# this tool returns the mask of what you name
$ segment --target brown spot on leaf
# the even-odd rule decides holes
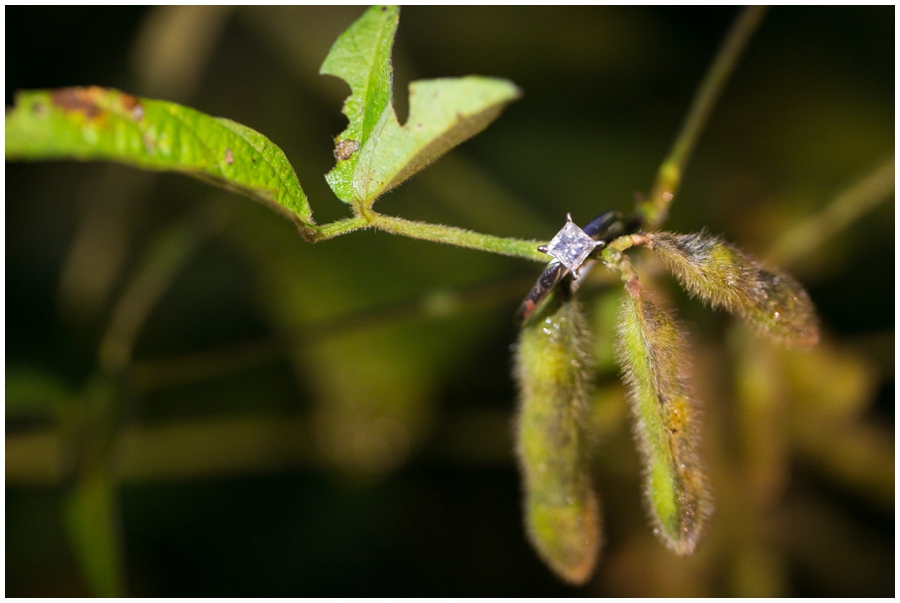
[[[345,139],[336,142],[334,153],[335,158],[339,161],[349,159],[359,148],[359,142],[353,140]]]
[[[51,102],[58,107],[66,111],[83,113],[89,119],[95,119],[102,113],[102,109],[97,103],[98,97],[105,92],[102,88],[96,87],[73,87],[55,90],[51,94]]]
[[[145,113],[144,107],[140,102],[138,98],[128,94],[122,93],[120,95],[120,100],[124,109],[131,114],[132,118],[136,121],[140,121],[144,117]]]
[[[233,154],[231,150],[231,149],[226,147],[224,157],[226,164],[231,165],[233,164],[234,160]]]

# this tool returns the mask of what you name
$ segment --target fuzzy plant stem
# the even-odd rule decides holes
[[[369,210],[357,216],[319,227],[316,240],[326,240],[358,229],[373,228],[386,232],[411,238],[446,244],[541,262],[547,262],[549,256],[536,250],[544,241],[519,239],[499,237],[450,226],[407,220],[396,217],[388,216]]]

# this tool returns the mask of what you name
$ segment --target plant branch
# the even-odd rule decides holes
[[[246,416],[193,419],[159,424],[143,424],[123,427],[118,437],[123,444],[115,468],[116,481],[128,483],[169,482],[181,479],[253,473],[283,469],[287,467],[323,471],[333,469],[333,464],[323,456],[321,446],[316,446],[317,422],[314,416],[287,417],[268,414]],[[495,410],[478,410],[450,413],[444,416],[430,446],[420,456],[467,466],[507,467],[511,462],[511,413]],[[59,459],[66,447],[59,428],[43,428],[9,434],[6,443],[6,476],[8,484],[16,486],[46,486],[64,484],[66,477],[61,470]]]
[[[317,242],[326,240],[358,230],[371,227],[370,221],[363,216],[355,216],[317,227],[317,231],[310,241]]]
[[[549,261],[547,255],[537,251],[537,247],[546,241],[520,239],[500,237],[476,232],[456,227],[408,220],[376,213],[370,208],[360,206],[354,208],[356,216],[317,227],[316,232],[308,240],[315,242],[323,241],[361,229],[374,228],[386,232],[411,238],[446,244],[541,262]]]
[[[733,26],[700,85],[691,105],[687,116],[670,152],[661,165],[648,198],[638,204],[637,211],[645,219],[646,229],[653,230],[659,227],[666,219],[671,202],[679,186],[684,168],[697,142],[720,95],[745,47],[765,15],[766,7],[752,6],[744,9]]]
[[[447,244],[541,262],[549,261],[547,255],[537,251],[537,246],[546,241],[514,239],[479,233],[456,227],[407,220],[379,214],[370,210],[362,215],[321,227],[319,241],[361,228],[372,227],[389,233],[427,241]]]
[[[133,382],[139,391],[143,391],[205,381],[251,369],[283,358],[289,349],[313,345],[326,340],[377,327],[409,323],[413,321],[442,318],[510,302],[520,297],[523,289],[531,284],[533,278],[529,276],[496,283],[484,283],[451,291],[439,290],[379,307],[367,308],[357,313],[344,314],[318,322],[305,323],[278,334],[254,340],[159,359],[135,360],[130,367]]]
[[[810,255],[830,239],[858,218],[881,202],[891,198],[895,188],[894,157],[890,157],[865,177],[840,194],[826,207],[784,234],[772,247],[768,256],[775,264],[786,266],[795,263]]]
[[[99,351],[100,367],[109,374],[116,374],[123,370],[131,360],[134,345],[142,327],[150,313],[190,259],[205,243],[224,227],[228,214],[216,206],[205,206],[167,229],[153,241],[138,272],[112,310],[111,317]]]

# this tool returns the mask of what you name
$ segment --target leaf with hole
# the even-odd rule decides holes
[[[379,196],[398,185],[451,149],[486,128],[508,104],[520,96],[518,87],[506,80],[475,76],[418,81],[410,84],[409,116],[405,124],[400,124],[391,103],[392,87],[390,53],[399,18],[399,8],[377,6],[370,9],[338,38],[322,66],[321,73],[338,76],[350,85],[351,92],[342,109],[350,124],[336,139],[335,155],[339,162],[326,178],[333,191],[343,202],[370,207]]]

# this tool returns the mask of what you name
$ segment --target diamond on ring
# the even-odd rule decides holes
[[[565,225],[550,242],[547,246],[540,246],[539,250],[554,257],[577,276],[577,271],[595,248],[603,244],[594,240],[572,221],[571,215],[569,214]]]

